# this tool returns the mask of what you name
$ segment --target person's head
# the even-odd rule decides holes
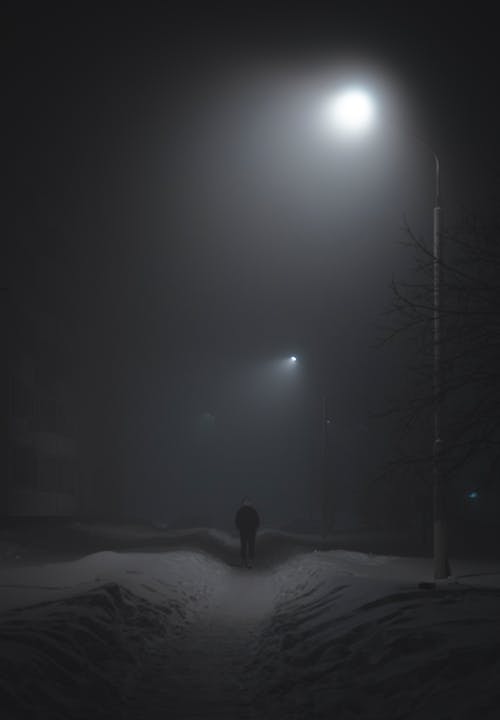
[[[248,497],[244,497],[242,500],[241,505],[243,506],[247,505],[251,505],[252,504],[250,499]]]

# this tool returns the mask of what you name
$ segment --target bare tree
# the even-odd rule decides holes
[[[477,218],[467,217],[443,237],[444,253],[440,261],[442,300],[440,310],[441,331],[440,348],[442,375],[437,398],[433,384],[433,363],[435,344],[433,321],[435,311],[433,273],[435,259],[432,250],[405,225],[405,245],[414,253],[414,263],[411,281],[392,280],[392,303],[387,314],[394,319],[390,328],[386,329],[384,342],[395,341],[405,337],[411,338],[415,350],[410,394],[404,403],[390,410],[400,415],[402,430],[398,456],[391,461],[391,469],[405,464],[425,468],[430,474],[433,460],[432,419],[435,403],[439,403],[443,429],[439,460],[446,490],[460,473],[480,458],[484,467],[486,480],[490,482],[499,477],[500,461],[500,220],[495,218],[480,222]]]

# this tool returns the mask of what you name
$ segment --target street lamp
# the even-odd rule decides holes
[[[334,126],[336,130],[347,136],[357,137],[370,129],[374,121],[375,115],[375,106],[372,98],[364,89],[353,87],[345,90],[329,99],[325,105],[325,115],[327,120]]]
[[[328,413],[328,401],[327,394],[323,391],[320,396],[321,402],[321,484],[322,506],[322,533],[325,538],[330,528],[328,506],[330,498],[328,490],[328,431],[331,420]],[[290,366],[300,365],[298,357],[294,355],[290,355],[287,359]]]
[[[445,490],[441,464],[442,445],[441,430],[441,414],[440,405],[443,383],[441,352],[441,291],[442,273],[441,248],[440,162],[437,154],[422,138],[416,138],[432,155],[434,162],[434,172],[435,192],[433,214],[433,399],[434,403],[433,452],[433,534],[434,578],[439,579],[448,577],[450,573],[447,550],[447,539],[445,517]],[[370,129],[375,119],[375,104],[371,95],[358,86],[345,89],[329,99],[325,106],[327,118],[333,127],[345,137],[357,137]]]

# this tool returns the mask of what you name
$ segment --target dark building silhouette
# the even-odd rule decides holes
[[[4,351],[3,384],[2,392],[6,395],[7,419],[8,431],[3,434],[2,457],[4,478],[2,497],[2,513],[11,516],[71,516],[77,511],[79,490],[77,452],[68,412],[68,389],[58,377],[53,365],[57,347],[58,326],[54,316],[28,302],[21,302],[8,291],[4,291],[2,306],[4,334],[8,339],[8,350]]]

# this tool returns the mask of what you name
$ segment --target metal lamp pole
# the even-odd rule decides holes
[[[328,536],[329,528],[329,518],[328,505],[330,497],[328,490],[328,409],[327,396],[325,393],[322,397],[322,483],[322,532],[324,537]]]
[[[433,155],[435,168],[435,200],[433,214],[433,405],[434,419],[433,468],[433,531],[434,577],[438,579],[448,577],[450,573],[448,558],[446,524],[446,492],[442,469],[441,404],[443,388],[443,372],[441,352],[442,341],[441,332],[442,301],[441,296],[442,269],[441,254],[441,214],[440,191],[440,165],[438,156],[425,140],[410,132],[412,137],[421,143]],[[329,115],[338,127],[345,132],[357,132],[365,129],[370,122],[373,114],[370,99],[366,94],[354,89],[348,90],[334,97],[334,102],[329,104]]]
[[[441,459],[442,453],[441,422],[441,397],[443,386],[443,377],[441,351],[442,344],[441,325],[442,300],[441,295],[442,268],[441,255],[441,212],[440,189],[440,166],[439,159],[436,153],[432,151],[435,167],[435,201],[433,213],[433,376],[434,430],[433,457],[433,542],[434,564],[434,577],[438,579],[447,578],[450,574],[448,556],[446,518],[446,493],[443,476]]]

